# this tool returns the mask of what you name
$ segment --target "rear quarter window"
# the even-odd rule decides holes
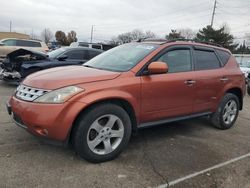
[[[216,52],[211,51],[195,50],[195,70],[208,70],[220,68],[220,62],[215,53]]]
[[[225,65],[228,61],[231,56],[232,55],[228,52],[221,50],[216,50],[219,57],[223,65]]]

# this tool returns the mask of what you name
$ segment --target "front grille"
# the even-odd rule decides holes
[[[16,97],[23,100],[28,101],[34,101],[34,100],[48,92],[50,91],[48,90],[41,89],[29,87],[24,85],[20,85],[17,89],[16,93]]]

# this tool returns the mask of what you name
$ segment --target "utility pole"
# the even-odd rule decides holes
[[[92,24],[91,30],[91,34],[90,43],[92,43],[93,37],[94,24],[93,26]]]
[[[215,0],[214,3],[213,11],[212,16],[211,23],[211,27],[213,27],[214,20],[215,12],[215,11],[217,7],[216,8],[217,2],[217,0]]]
[[[246,41],[244,39],[243,43],[242,54],[244,54],[245,50],[246,47],[247,49],[246,45]]]
[[[12,32],[12,21],[10,21],[10,32]]]
[[[31,36],[33,40],[34,38],[34,34],[33,29],[32,27],[32,31]]]

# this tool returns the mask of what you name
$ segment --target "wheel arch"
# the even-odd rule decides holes
[[[68,134],[67,143],[71,143],[74,132],[79,121],[82,115],[90,110],[96,106],[109,103],[110,104],[115,104],[123,108],[128,114],[131,120],[132,128],[132,132],[135,133],[136,133],[137,129],[137,121],[136,114],[135,110],[130,102],[124,99],[120,98],[109,98],[101,100],[95,101],[94,101],[83,108],[77,115],[75,119],[72,124],[71,128]]]
[[[243,93],[241,89],[236,87],[228,89],[225,93],[231,93],[237,96],[239,100],[240,104],[240,105],[239,109],[242,110],[243,108]]]

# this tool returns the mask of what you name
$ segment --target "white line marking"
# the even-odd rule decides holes
[[[159,185],[158,188],[164,188],[172,186],[177,184],[188,179],[190,179],[197,176],[205,173],[212,170],[217,169],[230,164],[236,162],[245,158],[250,157],[250,153],[247,153],[247,154],[237,157],[222,163],[216,165],[208,168],[201,171],[197,172],[191,174],[178,179],[177,179],[165,184]]]

